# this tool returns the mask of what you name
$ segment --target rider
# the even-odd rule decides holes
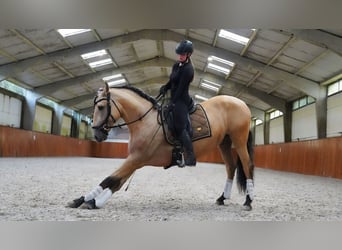
[[[193,52],[193,45],[191,41],[187,40],[182,40],[177,46],[175,50],[176,54],[178,54],[178,61],[173,65],[169,80],[165,85],[161,86],[160,91],[161,94],[165,94],[167,90],[171,89],[171,105],[174,106],[173,111],[175,133],[175,137],[180,141],[185,150],[186,155],[185,162],[186,166],[196,166],[196,159],[195,155],[193,151],[193,147],[191,137],[188,130],[187,130],[189,110],[193,107],[193,101],[189,94],[189,87],[194,77],[194,67],[190,58]]]

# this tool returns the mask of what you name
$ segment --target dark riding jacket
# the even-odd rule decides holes
[[[170,75],[170,79],[166,85],[165,86],[165,92],[170,89],[171,89],[171,102],[175,104],[179,101],[181,101],[187,106],[189,106],[191,102],[191,98],[189,94],[189,87],[194,77],[194,69],[192,64],[190,60],[184,63],[178,62],[177,62],[173,65],[171,74]]]
[[[194,75],[194,69],[190,59],[188,59],[186,63],[177,62],[173,65],[171,74],[170,75],[170,79],[167,84],[163,86],[161,92],[165,92],[169,89],[171,89],[171,98],[174,128],[174,132],[177,138],[181,135],[184,130],[190,131],[190,127],[189,112],[193,105],[193,101],[189,94],[189,88],[190,84],[193,79]]]

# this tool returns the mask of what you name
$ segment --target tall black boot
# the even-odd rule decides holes
[[[183,130],[181,134],[179,139],[183,146],[185,151],[185,165],[188,166],[192,166],[192,167],[196,166],[196,157],[193,151],[193,148],[192,141],[187,131],[185,130]]]

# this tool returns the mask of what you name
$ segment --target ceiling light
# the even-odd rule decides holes
[[[230,73],[230,69],[222,67],[212,63],[208,63],[207,67],[217,71],[221,72],[225,74],[229,74]]]
[[[124,83],[126,83],[126,80],[124,79],[119,79],[119,80],[107,82],[109,83],[107,84],[111,87]]]
[[[107,76],[101,79],[104,81],[108,81],[116,78],[123,77],[123,75],[121,74],[117,74],[113,75]]]
[[[57,29],[58,32],[64,37],[66,37],[79,34],[86,32],[88,32],[92,30],[90,29]]]
[[[195,95],[195,98],[199,100],[204,101],[208,100],[208,98],[198,95]]]
[[[109,64],[113,63],[112,62],[112,59],[110,58],[106,58],[108,59],[105,59],[89,63],[89,66],[92,68],[103,66]]]
[[[92,58],[101,56],[106,55],[108,54],[106,50],[102,49],[104,50],[100,50],[96,51],[83,54],[81,56],[84,60]]]
[[[218,36],[223,38],[228,39],[235,42],[245,45],[248,43],[249,39],[249,38],[244,37],[234,33],[228,31],[223,29],[221,29]]]
[[[207,80],[203,80],[202,82],[201,80],[200,87],[216,92],[217,94],[222,86],[221,85]]]
[[[214,56],[209,56],[208,59],[208,61],[213,62],[211,61],[216,61],[227,65],[231,67],[234,67],[235,65],[235,63],[221,58]]]
[[[201,83],[201,87],[211,90],[216,91],[214,92],[218,92],[219,88],[205,83]]]

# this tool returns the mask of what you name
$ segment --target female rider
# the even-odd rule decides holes
[[[178,61],[173,66],[168,82],[160,88],[160,93],[165,94],[167,90],[171,89],[171,104],[173,107],[173,113],[175,136],[183,146],[185,151],[185,166],[196,166],[196,159],[193,148],[191,137],[187,128],[189,111],[193,105],[193,101],[189,94],[189,87],[194,77],[194,68],[190,57],[193,52],[193,45],[191,41],[187,40],[182,40],[177,46],[175,50],[176,54],[178,54]]]

